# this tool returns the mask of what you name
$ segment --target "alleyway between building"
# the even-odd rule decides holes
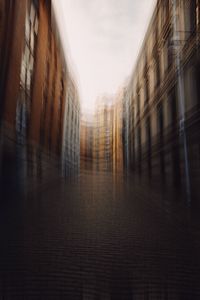
[[[197,216],[186,207],[182,202],[168,200],[152,194],[147,190],[133,184],[130,177],[119,176],[115,177],[108,173],[94,173],[86,172],[67,182],[61,180],[51,185],[42,187],[36,193],[32,192],[19,199],[15,196],[13,201],[7,202],[1,207],[0,230],[0,295],[4,295],[3,299],[133,299],[200,299],[200,261],[199,257],[200,249],[200,224]]]
[[[200,115],[200,0],[15,0],[0,0],[0,300],[189,300],[200,300]]]

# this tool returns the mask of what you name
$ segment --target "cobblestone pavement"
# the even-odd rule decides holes
[[[0,299],[138,299],[200,299],[200,228],[197,214],[192,215],[189,209],[179,202],[173,202],[157,195],[153,196],[148,190],[132,183],[131,179],[126,179],[108,174],[85,174],[80,175],[79,180],[63,181],[44,187],[38,192],[19,199],[15,197],[3,206],[0,213]]]

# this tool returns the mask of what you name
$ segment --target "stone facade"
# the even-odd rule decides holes
[[[192,199],[198,198],[198,185],[200,181],[200,160],[199,149],[200,127],[200,103],[199,82],[200,78],[199,57],[200,2],[195,0],[178,1],[158,0],[140,52],[135,66],[126,89],[123,103],[124,107],[124,123],[123,130],[125,163],[126,167],[134,172],[135,177],[146,179],[152,186],[173,188],[185,195],[189,186]]]

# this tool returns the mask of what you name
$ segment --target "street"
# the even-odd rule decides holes
[[[1,236],[0,271],[0,299],[168,299],[200,299],[200,228],[198,220],[183,203],[172,201],[153,196],[145,190],[131,183],[131,178],[127,178],[104,173],[89,173],[81,173],[79,178],[72,179],[67,182],[63,180],[41,187],[37,192],[32,192],[23,197],[14,198],[1,208],[0,232]]]

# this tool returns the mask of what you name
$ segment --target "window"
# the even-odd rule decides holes
[[[172,35],[172,31],[170,31],[167,37],[166,37],[163,49],[163,53],[164,67],[164,72],[165,72],[171,68],[173,64],[174,60],[173,53],[173,46]]]
[[[157,106],[157,117],[158,133],[159,137],[158,135],[159,154],[160,158],[160,169],[161,177],[164,182],[165,178],[165,158],[164,143],[163,131],[164,127],[164,115],[163,106],[163,102]]]
[[[158,129],[158,133],[161,139],[163,136],[163,105],[164,104],[160,103],[157,108],[157,121]]]
[[[142,156],[141,151],[141,129],[142,128],[138,127],[137,140],[138,138],[137,144],[138,142],[138,155],[139,169],[139,173],[141,170],[141,154]]]
[[[152,144],[151,139],[151,123],[150,116],[149,116],[146,121],[146,137],[147,153],[147,162],[149,175],[151,178],[151,148]]]
[[[170,68],[172,66],[173,62],[173,52],[172,37],[172,31],[170,31],[170,32],[167,39],[168,39],[167,43],[168,49],[168,68]]]
[[[168,114],[169,124],[174,127],[175,127],[177,120],[177,105],[176,92],[174,87],[170,92],[168,98]]]
[[[144,81],[144,92],[145,104],[146,106],[149,100],[149,87],[148,74],[147,74]]]
[[[150,151],[151,145],[151,126],[150,117],[148,117],[146,123],[146,139],[148,150],[149,151]]]
[[[169,4],[169,0],[163,0],[163,22],[165,22],[169,16],[169,7],[170,9]]]
[[[52,144],[52,133],[53,127],[54,111],[54,101],[55,97],[56,81],[56,74],[57,76],[56,72],[54,72],[53,81],[52,87],[51,100],[50,118],[49,133],[49,151],[51,150]]]
[[[186,0],[185,2],[184,0],[184,4],[185,20],[185,26],[186,36],[188,37],[195,32],[196,28],[197,16],[197,9],[196,0],[189,0],[191,1]]]
[[[155,74],[156,81],[155,85],[158,86],[160,83],[160,58],[158,54],[157,60],[155,57],[155,70],[156,76]]]
[[[44,144],[45,140],[45,126],[47,110],[48,99],[49,81],[49,76],[50,72],[49,71],[50,67],[49,65],[49,61],[47,58],[46,65],[45,76],[44,80],[43,93],[42,109],[40,125],[40,140],[41,144]]]
[[[138,90],[137,96],[135,97],[137,97],[136,100],[136,105],[137,117],[141,116],[140,115],[140,95]]]
[[[57,151],[59,154],[61,144],[60,144],[62,132],[62,108],[63,104],[64,90],[64,82],[63,78],[61,78],[60,85],[60,95],[58,103],[58,115],[59,119],[58,126],[57,145]]]
[[[26,135],[26,133],[28,122],[30,110],[31,100],[31,92],[33,76],[34,64],[36,46],[36,42],[38,31],[38,10],[37,1],[32,1],[27,3],[26,17],[25,22],[25,41],[21,64],[20,79],[20,87],[19,98],[17,106],[16,119],[16,126],[17,132],[20,132],[20,134]]]
[[[200,106],[200,86],[199,82],[200,78],[200,62],[197,62],[195,68],[195,86],[196,84],[195,88],[196,92],[196,96],[198,100],[197,104],[199,108]]]

